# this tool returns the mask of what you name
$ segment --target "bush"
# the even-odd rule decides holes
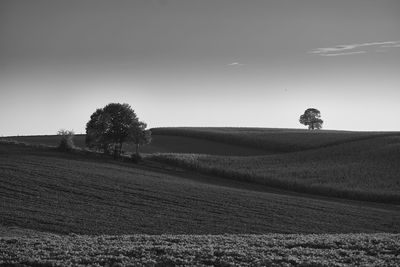
[[[142,156],[140,154],[134,153],[131,155],[131,160],[132,162],[137,164],[138,163],[142,160]]]
[[[60,142],[58,148],[59,149],[63,151],[70,151],[75,147],[74,144],[73,140],[74,136],[74,132],[72,131],[62,129],[58,131],[58,135],[62,136],[61,137]]]

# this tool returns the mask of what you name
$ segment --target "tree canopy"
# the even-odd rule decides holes
[[[122,146],[124,142],[132,141],[137,145],[137,154],[139,146],[150,142],[151,131],[146,130],[146,124],[140,121],[132,108],[127,104],[111,103],[102,108],[97,109],[91,116],[89,121],[86,126],[86,143],[88,147],[102,150],[106,153],[110,153],[113,149],[114,156],[116,157],[120,155],[122,150]]]
[[[136,147],[136,154],[139,155],[139,150],[140,146],[147,144],[151,142],[151,132],[150,130],[146,130],[147,124],[143,122],[139,121],[138,125],[134,128],[132,129],[130,137]]]
[[[317,109],[313,108],[309,108],[303,113],[305,114],[301,115],[299,120],[301,124],[308,126],[308,128],[311,130],[320,129],[322,128],[323,120],[319,117],[321,117],[320,111]]]

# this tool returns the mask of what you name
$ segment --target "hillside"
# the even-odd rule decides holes
[[[207,127],[170,127],[166,128],[152,128],[152,143],[141,148],[142,153],[178,153],[201,154],[228,156],[248,156],[265,155],[286,152],[293,152],[347,143],[360,140],[368,140],[375,137],[398,136],[399,132],[365,132],[331,131],[327,130],[317,131],[313,131],[296,129],[252,128]],[[60,138],[56,135],[44,135],[40,136],[17,136],[3,137],[2,139],[28,143],[33,144],[41,144],[57,146]],[[85,148],[85,135],[75,135],[74,142],[77,147]],[[129,144],[124,144],[124,151],[129,152],[134,150],[133,145]]]
[[[52,149],[0,143],[0,224],[60,233],[97,234],[132,234],[136,233],[157,234],[212,234],[235,233],[341,233],[368,232],[400,232],[400,212],[398,207],[389,205],[371,204],[359,202],[312,198],[305,196],[285,194],[260,186],[237,182],[227,179],[201,175],[161,165],[154,167],[151,162],[140,165],[115,161],[101,156],[58,152]]]
[[[304,192],[356,199],[400,203],[400,182],[399,178],[400,168],[399,162],[400,156],[400,136],[377,136],[371,138],[296,152],[261,156],[243,157],[214,156],[208,155],[165,154],[153,155],[153,159],[215,175],[253,182],[300,192]]]
[[[188,128],[152,128],[153,136],[152,144],[143,147],[142,151],[150,159],[165,163],[171,164],[212,175],[216,175],[231,179],[256,183],[293,191],[352,199],[396,203],[400,203],[400,185],[398,177],[399,170],[398,158],[400,158],[400,134],[396,132],[356,132],[334,131],[314,131],[290,129],[248,128]],[[31,136],[7,137],[6,140],[15,140],[35,144],[44,144],[56,146],[59,141],[59,136]],[[76,135],[75,144],[79,147],[85,147],[85,135]],[[129,153],[133,151],[133,145],[125,144],[123,150]]]
[[[327,130],[311,131],[303,129],[262,128],[254,128],[208,127],[168,127],[164,128],[153,128],[151,130],[154,135],[179,136],[190,137],[236,145],[251,147],[264,150],[268,154],[274,153],[293,152],[330,146],[361,140],[367,140],[375,137],[394,136],[399,135],[399,132],[360,132]]]

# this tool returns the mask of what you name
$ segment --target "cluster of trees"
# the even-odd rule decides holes
[[[103,107],[98,109],[90,116],[90,120],[86,125],[86,145],[90,148],[100,150],[107,154],[113,154],[115,158],[119,157],[122,152],[122,147],[125,142],[129,142],[135,144],[136,148],[136,156],[140,158],[139,151],[140,146],[147,144],[151,142],[151,131],[146,129],[147,125],[139,119],[129,104],[111,103]],[[309,108],[301,115],[299,120],[301,124],[308,126],[310,130],[321,129],[323,122],[320,111],[314,108]],[[61,130],[58,133],[61,137],[59,148],[66,151],[73,149],[73,131]]]
[[[126,142],[131,142],[135,144],[136,148],[136,155],[139,155],[139,148],[143,145],[151,142],[151,132],[146,130],[147,124],[139,120],[139,119],[132,108],[127,104],[111,103],[102,108],[97,109],[91,116],[89,121],[86,126],[86,144],[89,148],[101,150],[105,153],[113,153],[114,157],[117,157],[121,155],[123,144]]]

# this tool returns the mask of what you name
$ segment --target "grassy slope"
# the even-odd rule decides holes
[[[92,236],[70,235],[66,236],[5,228],[6,234],[0,236],[0,248],[1,253],[0,265],[22,264],[32,266],[85,266],[89,265],[104,266],[124,266],[128,265],[141,266],[234,266],[396,266],[400,260],[399,255],[400,235],[390,234],[351,234],[329,235],[280,235],[276,234],[260,235],[218,235],[214,236],[206,235],[201,236],[185,235],[152,235]]]
[[[146,233],[151,234],[169,233],[180,234],[257,233],[277,232],[282,233],[328,233],[369,232],[400,232],[400,210],[394,207],[388,208],[384,205],[370,206],[355,202],[341,203],[244,189],[230,187],[231,181],[222,182],[218,184],[199,181],[196,175],[189,172],[174,172],[166,173],[147,170],[128,163],[117,163],[107,159],[93,159],[88,156],[61,153],[49,150],[8,144],[0,144],[0,225],[14,225],[34,229],[63,233],[100,234]]]
[[[153,128],[152,133],[156,135],[177,136],[193,137],[208,140],[262,149],[268,153],[277,153],[298,151],[323,147],[355,141],[369,139],[378,136],[386,136],[399,135],[400,133],[396,132],[363,132],[335,131],[329,130],[313,131],[298,129],[262,128],[239,128],[217,127],[167,127],[165,128]]]
[[[146,153],[181,153],[223,155],[223,157],[218,157],[199,155],[159,155],[153,158],[215,175],[256,182],[290,190],[356,199],[400,203],[400,183],[398,174],[400,166],[398,162],[400,145],[400,134],[396,132],[355,132],[333,131],[315,131],[288,129],[244,128],[187,128],[156,128],[152,129],[154,139],[151,145],[145,147],[141,150]],[[57,145],[59,137],[55,136],[12,137],[20,141]],[[84,147],[84,134],[75,137],[75,143],[79,146]],[[133,150],[128,144],[124,150]],[[229,157],[232,156],[252,156],[261,157]]]
[[[400,203],[400,166],[399,162],[400,154],[400,136],[381,136],[373,138],[346,143],[338,145],[292,153],[287,153],[253,157],[223,157],[204,155],[194,155],[163,154],[152,157],[156,159],[177,164],[208,173],[270,185],[291,190],[357,199]]]

